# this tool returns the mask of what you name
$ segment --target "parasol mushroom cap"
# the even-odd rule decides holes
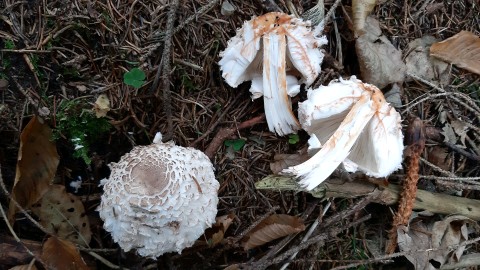
[[[319,48],[328,42],[325,37],[317,37],[311,29],[310,22],[280,12],[271,12],[247,21],[237,32],[236,36],[230,39],[225,50],[220,53],[221,59],[219,63],[223,78],[230,86],[235,87],[245,81],[252,81],[250,90],[253,99],[264,96],[265,113],[269,129],[279,135],[283,135],[296,132],[300,127],[291,107],[290,97],[295,96],[300,90],[300,84],[304,83],[308,86],[313,83],[320,72],[323,55]]]
[[[135,248],[140,256],[155,258],[167,252],[180,252],[194,243],[215,220],[217,210],[219,182],[215,179],[213,166],[207,156],[199,150],[178,146],[171,142],[165,143],[158,142],[148,146],[136,146],[128,153],[121,157],[119,162],[110,164],[111,173],[110,178],[101,180],[104,190],[98,210],[101,218],[104,222],[104,228],[111,233],[113,239],[125,252]]]
[[[296,176],[300,178],[300,184],[310,191],[321,183],[343,162],[347,170],[352,172],[358,170],[374,177],[385,177],[401,167],[403,148],[403,135],[401,131],[401,118],[399,113],[387,103],[381,91],[373,85],[365,84],[353,77],[349,80],[332,81],[328,86],[322,86],[317,89],[309,90],[307,100],[299,104],[299,118],[303,127],[312,137],[309,141],[311,148],[320,147],[316,153],[304,163],[285,169],[282,173]]]

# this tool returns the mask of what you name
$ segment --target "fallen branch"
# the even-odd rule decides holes
[[[336,178],[331,178],[310,192],[314,197],[321,198],[329,198],[333,197],[342,198],[354,198],[374,194],[372,202],[388,205],[398,204],[399,194],[401,190],[399,186],[393,184],[383,187],[381,187],[369,182],[359,180],[355,180],[351,182]],[[434,193],[422,190],[418,190],[413,208],[417,209],[427,210],[433,213],[444,214],[460,214],[475,220],[480,220],[480,200],[465,198],[438,193]],[[255,184],[257,189],[281,190],[300,191],[305,191],[297,183],[293,177],[270,175]]]

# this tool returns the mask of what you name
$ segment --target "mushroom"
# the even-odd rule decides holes
[[[327,86],[322,86],[313,90],[308,90],[307,100],[299,104],[299,117],[302,127],[313,137],[309,140],[310,146],[321,147],[310,159],[298,165],[285,169],[282,173],[296,176],[300,178],[300,184],[308,190],[312,190],[321,183],[343,162],[349,172],[359,170],[372,177],[385,177],[401,167],[403,148],[403,136],[401,130],[401,118],[399,113],[387,103],[381,91],[375,86],[363,83],[353,76],[350,80],[333,81]]]
[[[179,253],[184,249],[191,246],[215,220],[217,210],[219,182],[215,178],[213,165],[204,153],[193,148],[177,146],[172,142],[163,143],[157,138],[152,145],[144,146],[136,146],[128,153],[121,157],[120,162],[108,164],[112,172],[109,178],[101,180],[104,190],[98,210],[104,223],[104,228],[111,233],[113,240],[118,243],[123,250],[128,251],[135,248],[140,256],[155,258],[165,253],[174,251]]]
[[[245,22],[242,28],[238,30],[236,36],[229,40],[227,48],[220,53],[221,59],[219,63],[223,78],[231,87],[237,87],[241,82],[252,80],[250,91],[254,100],[264,95],[264,104],[266,117],[270,132],[275,132],[279,135],[294,133],[299,129],[300,125],[292,110],[290,97],[295,96],[300,90],[300,84],[304,82],[307,86],[311,85],[321,71],[320,65],[323,59],[323,55],[319,47],[327,43],[326,37],[317,37],[311,29],[310,22],[280,12],[271,12]],[[297,77],[301,77],[300,82]]]

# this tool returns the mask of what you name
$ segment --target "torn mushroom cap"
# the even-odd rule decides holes
[[[381,91],[373,85],[365,84],[353,77],[349,80],[336,81],[329,84],[308,92],[308,100],[299,104],[299,117],[303,128],[309,133],[316,136],[317,141],[313,140],[312,143],[322,144],[321,149],[308,160],[302,164],[288,168],[282,173],[295,175],[301,178],[300,184],[309,190],[313,189],[325,180],[342,162],[347,163],[345,167],[351,171],[357,169],[364,172],[368,175],[376,177],[384,177],[401,167],[403,147],[403,137],[400,124],[401,118],[398,112],[386,102]]]
[[[226,49],[219,54],[222,58],[219,62],[223,77],[230,86],[237,87],[241,82],[252,80],[250,91],[254,99],[264,96],[265,111],[269,129],[280,135],[292,133],[298,130],[300,126],[292,110],[289,96],[295,96],[300,90],[299,84],[304,83],[308,86],[313,82],[320,72],[323,55],[319,49],[320,46],[327,43],[326,39],[316,37],[311,30],[310,23],[283,13],[273,12],[252,19],[246,22],[233,38],[229,41]],[[300,83],[296,76],[301,77]]]
[[[109,178],[101,180],[104,190],[98,210],[104,222],[104,228],[111,233],[114,240],[126,251],[136,249],[141,256],[152,257],[158,257],[164,253],[174,251],[180,253],[183,249],[191,246],[215,220],[218,200],[217,195],[219,184],[214,175],[214,169],[208,157],[199,150],[177,146],[172,143],[163,143],[159,142],[148,146],[138,146],[121,158],[119,162],[110,164],[111,174]]]

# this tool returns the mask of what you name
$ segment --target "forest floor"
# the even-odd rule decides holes
[[[108,269],[116,266],[135,269],[222,269],[229,266],[233,269],[278,269],[298,250],[288,269],[329,269],[337,267],[372,269],[380,267],[410,269],[409,254],[397,249],[394,255],[385,254],[385,250],[396,204],[387,205],[368,193],[336,196],[316,196],[296,190],[258,190],[254,184],[272,174],[271,165],[276,154],[297,154],[305,152],[309,135],[301,130],[297,136],[279,136],[269,131],[264,115],[262,98],[251,101],[248,81],[233,89],[224,80],[218,66],[219,54],[245,21],[271,11],[302,14],[315,5],[317,1],[294,1],[229,0],[234,9],[231,15],[225,1],[213,0],[181,1],[176,11],[171,12],[175,1],[159,0],[128,1],[124,0],[23,1],[2,0],[0,4],[0,156],[1,174],[7,190],[11,191],[18,173],[17,163],[22,131],[34,115],[42,117],[51,129],[59,156],[54,181],[82,200],[91,231],[90,246],[81,248],[81,255],[90,269]],[[220,183],[218,216],[231,214],[232,221],[219,244],[213,247],[195,246],[178,254],[166,254],[155,260],[142,258],[133,251],[122,252],[104,229],[96,210],[102,193],[99,181],[109,175],[108,164],[116,161],[135,146],[150,144],[158,131],[178,145],[193,147],[206,152],[214,163],[216,177]],[[480,197],[480,76],[450,63],[446,72],[425,80],[410,77],[400,82],[386,85],[382,90],[397,96],[396,110],[401,114],[404,134],[415,117],[419,117],[426,130],[426,146],[421,155],[419,189],[438,194],[464,198],[476,202]],[[379,22],[382,33],[401,54],[404,61],[413,49],[408,46],[415,39],[431,36],[440,42],[464,30],[480,36],[479,1],[424,0],[420,1],[380,1],[370,15]],[[313,86],[326,85],[332,80],[353,76],[362,79],[351,18],[351,1],[341,1],[323,29],[329,44],[322,47],[325,57],[321,72]],[[48,236],[20,213],[12,229],[24,244],[15,243],[6,223],[0,225],[0,247],[17,248],[15,253],[0,252],[0,270],[31,262],[25,246],[38,256]],[[265,244],[246,251],[241,244],[246,233],[273,213],[300,217],[306,229],[277,240],[266,240]],[[459,228],[454,234],[465,241],[480,236],[472,215],[449,222],[447,226]],[[382,189],[391,185],[401,185],[408,172],[407,158],[403,168],[385,179],[367,181],[376,188]],[[138,88],[128,84],[123,75],[137,67],[145,73]],[[108,111],[104,117],[94,117],[101,104],[96,102],[101,94],[109,100]],[[445,220],[450,212],[431,215],[421,218],[426,225]],[[316,220],[320,221],[309,242],[300,243],[304,235]],[[478,242],[470,242],[463,251],[464,255],[480,253]],[[299,103],[307,98],[304,88],[292,101],[295,114]],[[455,262],[451,250],[459,250],[452,247],[439,265]],[[3,209],[7,210],[10,202],[7,195],[0,200]],[[335,1],[325,0],[325,13],[330,11]],[[82,181],[78,191],[70,185],[81,177]],[[340,180],[347,185],[353,180]],[[442,199],[433,202],[442,204]]]

